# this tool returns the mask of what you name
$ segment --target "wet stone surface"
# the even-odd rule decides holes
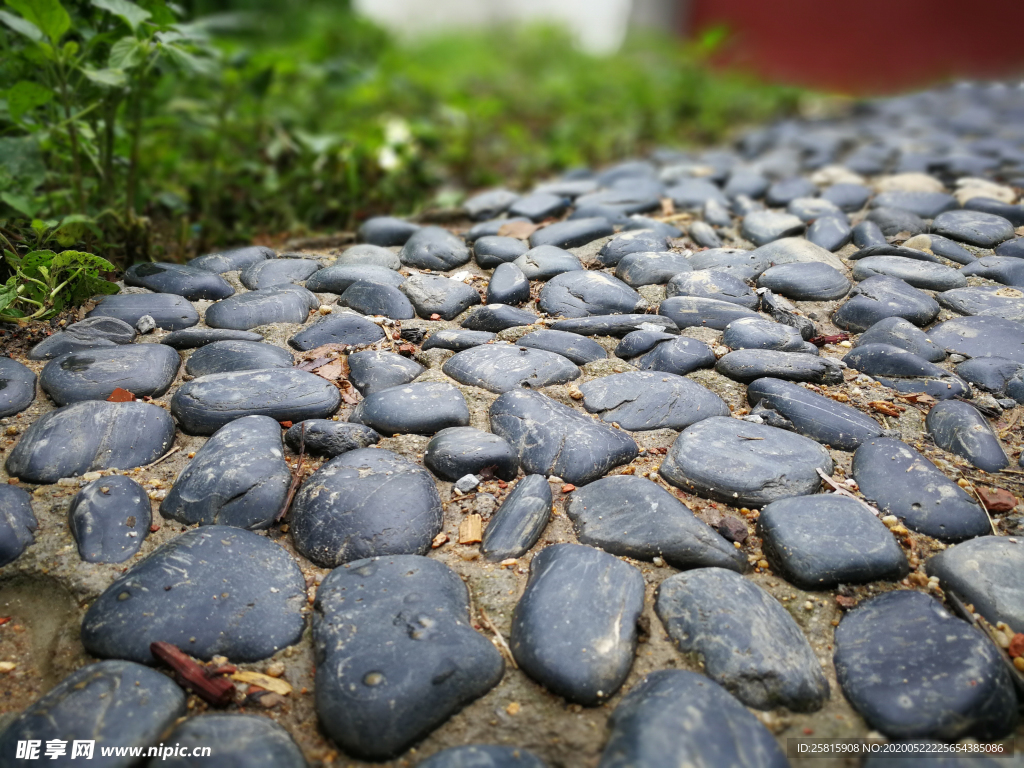
[[[122,476],[113,476],[94,481],[85,487],[72,499],[68,514],[69,526],[77,544],[80,556],[87,562],[120,563],[132,557],[141,547],[149,532],[152,516],[149,499],[144,489],[132,479]]]

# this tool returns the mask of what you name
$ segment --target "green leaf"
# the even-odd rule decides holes
[[[58,0],[7,0],[7,4],[15,10],[25,19],[33,24],[41,30],[55,45],[71,27],[71,21],[67,12]]]
[[[5,11],[0,11],[0,20],[14,31],[18,32],[31,40],[35,42],[42,42],[44,35],[36,25],[20,17]]]
[[[10,207],[27,217],[32,217],[38,212],[41,206],[37,204],[26,195],[20,195],[9,192],[1,192],[0,199]]]
[[[108,68],[124,70],[132,68],[138,65],[145,59],[145,46],[129,35],[117,41],[111,48],[108,63]]]
[[[30,224],[31,228],[38,236],[41,236],[52,227],[47,222],[40,219],[33,219]]]
[[[127,0],[90,0],[93,6],[107,11],[125,21],[134,34],[141,23],[151,18],[150,12]]]
[[[7,91],[7,99],[9,112],[14,120],[19,121],[23,115],[35,108],[46,104],[53,98],[54,94],[52,90],[36,83],[24,80],[17,83]]]
[[[86,267],[95,273],[115,271],[116,267],[109,261],[99,256],[87,252],[68,250],[54,256],[50,265],[51,270]]]
[[[98,70],[87,67],[83,67],[82,71],[88,80],[97,85],[114,88],[124,87],[127,83],[127,77],[124,71],[120,69],[107,68]]]
[[[183,48],[175,44],[161,44],[161,50],[165,53],[176,68],[189,74],[202,75],[206,75],[212,73],[212,61],[195,56]]]
[[[17,276],[11,276],[4,285],[0,286],[0,313],[13,304],[17,297]]]
[[[177,20],[174,13],[163,0],[140,0],[139,5],[146,9],[152,15],[152,22],[158,25],[163,26],[173,24]]]

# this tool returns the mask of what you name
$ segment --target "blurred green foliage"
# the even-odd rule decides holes
[[[401,44],[336,0],[192,0],[181,6],[157,0],[8,0],[0,12],[0,219],[10,239],[20,240],[19,218],[58,221],[71,214],[89,221],[76,245],[99,249],[120,264],[146,257],[181,258],[192,251],[263,236],[346,228],[377,212],[408,213],[455,200],[459,192],[499,183],[517,187],[569,167],[604,163],[662,145],[680,145],[718,139],[731,129],[795,109],[799,93],[712,71],[703,62],[717,40],[706,38],[687,48],[670,36],[636,36],[616,55],[598,58],[578,51],[564,32],[540,26],[453,34]]]

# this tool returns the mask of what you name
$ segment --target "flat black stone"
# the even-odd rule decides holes
[[[966,279],[960,271],[944,265],[897,256],[882,255],[869,257],[858,260],[853,269],[854,280],[861,281],[877,275],[884,275],[900,279],[914,287],[927,290],[942,291],[965,287],[967,283]]]
[[[854,343],[854,347],[872,344],[882,344],[894,346],[904,349],[930,362],[942,362],[946,357],[945,351],[931,340],[924,332],[905,319],[897,317],[891,317],[880,320],[860,335]]]
[[[992,248],[1004,241],[1014,237],[1014,225],[1001,216],[990,213],[966,210],[951,210],[934,218],[933,227],[935,232],[951,239],[984,248]]]
[[[765,270],[770,266],[789,264],[810,264],[823,263],[841,271],[846,267],[841,259],[824,248],[803,238],[797,237],[786,237],[766,244],[749,253],[761,263],[765,264]]]
[[[218,341],[238,341],[261,342],[264,338],[256,332],[225,329],[199,328],[190,328],[172,332],[160,340],[162,344],[180,350],[198,348]]]
[[[702,209],[709,201],[713,200],[724,206],[728,205],[728,199],[723,191],[711,181],[704,179],[691,178],[683,180],[666,190],[665,196],[672,199],[675,207],[679,209],[696,211]]]
[[[481,387],[498,394],[522,387],[539,388],[555,384],[562,384],[575,379],[581,375],[579,368],[565,357],[553,352],[515,345],[503,343],[479,346],[460,352],[445,362],[442,368],[443,373],[463,385]]]
[[[702,568],[669,576],[658,588],[655,609],[671,639],[684,653],[695,652],[702,656],[705,673],[749,707],[765,710],[783,706],[795,712],[808,712],[820,709],[829,695],[829,686],[812,648],[795,620],[779,602],[760,587],[733,571],[720,568]]]
[[[152,519],[151,504],[146,491],[135,481],[127,477],[115,475],[95,480],[77,493],[71,502],[68,513],[69,528],[76,541],[80,557],[87,562],[104,563],[120,563],[130,558],[137,552],[148,535]]]
[[[927,235],[921,235],[914,239],[912,247],[927,247],[933,254],[957,263],[965,265],[975,261],[977,257],[954,241],[940,235],[931,234]]]
[[[462,327],[471,330],[498,333],[509,328],[527,326],[535,324],[539,318],[531,312],[515,307],[499,304],[489,304],[475,310],[465,317],[461,323]]]
[[[672,320],[664,316],[645,314],[611,314],[561,320],[551,324],[549,329],[574,333],[586,336],[623,336],[636,330],[642,330],[644,326],[651,328],[659,328],[665,332],[678,334],[678,328]]]
[[[331,457],[353,450],[366,448],[379,442],[382,437],[368,426],[324,419],[311,419],[294,424],[285,432],[285,442],[295,453],[299,453],[304,444],[307,453]]]
[[[584,396],[583,403],[588,412],[600,414],[602,420],[609,423],[618,423],[624,430],[636,431],[667,428],[681,430],[700,420],[714,416],[728,416],[730,412],[724,401],[717,395],[696,382],[679,375],[638,371],[611,375],[589,381],[579,387]]]
[[[658,344],[649,351],[633,360],[633,365],[643,371],[658,371],[681,376],[702,368],[711,368],[715,363],[714,353],[706,343],[693,338],[680,336]]]
[[[351,246],[334,260],[333,266],[376,266],[391,270],[397,270],[401,268],[401,262],[397,254],[388,248],[366,243]]]
[[[133,344],[66,353],[48,362],[41,373],[39,379],[41,388],[59,405],[86,400],[105,400],[117,387],[127,390],[138,397],[162,395],[169,389],[182,363],[177,351],[161,344]]]
[[[87,318],[102,317],[116,318],[134,327],[142,317],[148,315],[153,318],[158,328],[172,331],[195,326],[199,321],[198,313],[191,303],[183,297],[172,294],[147,294],[116,294],[99,298],[97,306],[87,313]]]
[[[161,515],[188,525],[219,525],[256,530],[270,527],[282,510],[291,480],[291,472],[283,457],[280,425],[268,416],[245,416],[222,427],[207,440],[180,474],[160,506]]]
[[[529,280],[520,267],[513,263],[500,263],[494,270],[488,283],[487,292],[487,304],[499,304],[516,305],[529,301],[531,297]]]
[[[421,382],[388,388],[370,394],[358,404],[350,416],[349,421],[366,425],[387,436],[406,433],[423,434],[433,434],[448,427],[469,425],[469,411],[461,392],[453,385],[437,382]]]
[[[481,303],[480,295],[473,287],[463,282],[437,275],[416,274],[405,281],[401,287],[421,318],[429,320],[435,313],[443,320],[451,320],[471,306]]]
[[[235,330],[248,330],[254,327],[275,323],[286,323],[299,324],[305,322],[311,311],[319,308],[320,302],[309,290],[297,285],[287,285],[243,293],[215,303],[207,309],[204,318],[207,325],[216,328],[225,328]]]
[[[705,222],[716,227],[728,227],[732,225],[732,215],[729,208],[716,200],[709,200],[704,206],[702,215]],[[673,235],[673,237],[679,237],[681,235]]]
[[[678,328],[697,327],[705,327],[722,330],[735,320],[746,317],[760,317],[756,312],[734,303],[711,298],[678,296],[664,300],[659,307],[659,314],[667,317],[673,321]]]
[[[651,350],[661,343],[678,337],[660,330],[637,330],[629,333],[619,342],[614,352],[615,356],[625,360],[631,359]]]
[[[274,250],[264,246],[246,246],[203,255],[191,260],[187,265],[216,273],[223,273],[236,270],[242,270],[255,263],[277,257]]]
[[[353,312],[336,312],[311,325],[288,340],[289,345],[300,351],[307,351],[328,344],[342,344],[352,346],[361,346],[373,344],[386,336],[381,327],[364,317]]]
[[[425,367],[415,361],[392,352],[365,350],[348,355],[349,381],[365,396],[395,386],[403,385],[412,381],[425,371]]]
[[[1001,357],[982,357],[968,360],[956,366],[957,374],[979,388],[999,396],[1017,397],[1024,394],[1024,364]]]
[[[924,219],[934,219],[942,213],[959,207],[956,199],[951,195],[940,192],[910,191],[895,190],[879,193],[871,202],[871,208],[896,208],[908,211]]]
[[[293,364],[292,352],[273,345],[261,342],[230,341],[216,341],[195,351],[186,362],[186,372],[190,375],[196,377],[217,373],[274,368],[290,368]]]
[[[871,189],[863,185],[854,183],[836,183],[824,190],[821,194],[821,198],[830,201],[842,210],[849,213],[861,210],[872,194]]]
[[[194,750],[210,749],[221,768],[308,768],[301,750],[284,727],[267,717],[245,714],[209,713],[190,718],[179,725],[167,738],[167,744],[181,745],[183,754],[202,754]],[[152,759],[148,765],[172,768],[193,768],[198,758],[172,754]]]
[[[1011,286],[1024,286],[1024,259],[1004,256],[991,256],[981,258],[962,268],[962,275],[982,277]]]
[[[493,432],[505,438],[518,454],[521,467],[527,473],[559,476],[569,483],[581,485],[599,478],[614,467],[630,462],[639,452],[637,445],[629,436],[582,414],[537,392],[516,389],[499,396],[489,408],[490,425]]]
[[[541,289],[538,305],[543,311],[551,315],[571,318],[618,313],[634,313],[646,308],[646,302],[630,287],[611,275],[594,271],[564,273],[553,278]]]
[[[896,516],[910,529],[945,541],[958,541],[989,534],[991,530],[988,518],[983,508],[925,457],[901,441],[888,438],[877,438],[863,444],[854,455],[853,475],[865,497],[875,503],[884,513]]]
[[[888,317],[901,317],[919,326],[923,326],[935,319],[939,311],[939,306],[936,301],[925,293],[896,278],[881,275],[868,278],[853,288],[849,299],[833,313],[833,323],[843,329],[858,332],[866,330],[879,321]]]
[[[740,280],[753,280],[770,266],[771,262],[761,253],[739,249],[725,248],[717,248],[704,251],[698,251],[686,259],[693,271],[712,270],[726,273]]]
[[[492,219],[506,211],[520,196],[516,193],[504,188],[499,188],[478,193],[463,201],[462,206],[471,218],[476,221]]]
[[[825,448],[809,438],[776,428],[723,417],[714,417],[696,423],[683,431],[670,448],[660,468],[661,476],[684,491],[719,500],[734,506],[758,507],[778,499],[815,493],[821,484],[818,468],[831,475],[834,463]]]
[[[548,351],[561,355],[577,365],[582,365],[607,358],[607,353],[603,347],[593,340],[579,334],[542,328],[522,336],[515,342],[517,346]]]
[[[649,561],[659,556],[674,568],[682,569],[717,567],[743,572],[746,567],[745,557],[728,541],[699,519],[682,503],[669,493],[651,481],[635,476],[622,475],[606,477],[573,492],[565,504],[565,512],[572,521],[579,541],[616,555]]]
[[[472,244],[485,237],[498,237],[502,228],[511,223],[520,223],[529,222],[529,219],[522,217],[501,217],[474,224],[464,236],[467,243]]]
[[[133,325],[112,317],[96,316],[69,325],[64,331],[59,331],[48,337],[31,349],[26,357],[32,360],[48,360],[67,352],[132,343],[137,335]]]
[[[786,207],[793,199],[817,195],[818,191],[816,186],[809,180],[803,177],[796,176],[772,183],[766,192],[765,201],[770,207]]]
[[[529,194],[516,200],[508,209],[508,215],[513,216],[523,216],[535,222],[539,222],[549,218],[558,216],[567,208],[569,202],[565,197],[544,192]]]
[[[806,232],[806,237],[808,241],[830,252],[836,252],[852,241],[852,230],[844,215],[828,215],[818,218],[810,224]]]
[[[258,661],[300,640],[305,623],[300,610],[306,603],[304,577],[292,557],[274,541],[245,530],[224,526],[207,526],[188,531],[162,546],[113,582],[90,607],[82,621],[81,638],[86,650],[94,656],[153,663],[149,645],[156,641],[168,642],[186,651],[189,655],[206,660],[221,654],[236,662]]]
[[[630,768],[634,766],[741,766],[745,768],[786,768],[790,765],[785,754],[770,731],[750,712],[722,687],[701,674],[682,670],[660,670],[647,674],[621,701],[609,719],[610,735],[598,768]]]
[[[1006,286],[1001,287],[991,286],[973,286],[959,289],[950,290],[937,294],[936,298],[940,306],[964,315],[989,315],[1024,323],[1024,290]]]
[[[844,616],[835,632],[836,651],[834,658],[838,681],[847,699],[872,727],[892,739],[934,738],[949,742],[968,736],[987,742],[1010,734],[1018,722],[1017,705],[1013,684],[996,647],[972,626],[950,614],[937,599],[916,591],[893,591],[872,598]]]
[[[439,561],[410,554],[358,561],[330,573],[318,589],[314,612],[313,635],[316,658],[315,707],[325,733],[350,756],[375,761],[395,757],[499,682],[505,669],[501,655],[488,639],[471,629],[468,589],[456,573]]]
[[[27,408],[35,400],[36,384],[36,374],[26,366],[8,357],[0,357],[0,417],[11,416]]]
[[[539,229],[530,236],[529,243],[531,247],[537,247],[541,245],[551,245],[563,248],[571,248],[583,246],[597,239],[608,236],[613,234],[614,230],[610,222],[602,217],[588,217],[558,222]]]
[[[750,309],[756,309],[760,299],[746,282],[728,273],[714,270],[701,270],[692,272],[688,271],[677,274],[666,285],[666,298],[681,296],[705,298],[729,302]]]
[[[189,434],[210,435],[228,423],[245,416],[254,415],[270,416],[276,421],[298,422],[304,419],[329,417],[339,408],[340,393],[333,383],[312,373],[292,368],[216,374],[199,378],[184,384],[175,392],[171,402],[171,411],[183,430]]]
[[[637,642],[637,621],[643,609],[644,581],[639,570],[598,549],[574,544],[555,544],[542,550],[532,559],[528,584],[513,613],[510,643],[512,653],[522,670],[553,693],[585,706],[595,706],[611,697],[624,682],[632,664]]]
[[[872,245],[862,248],[848,257],[849,260],[854,261],[881,256],[891,256],[900,257],[911,260],[941,265],[941,260],[932,253],[926,250],[919,250],[915,248],[886,244]],[[922,235],[912,240],[930,236]]]
[[[9,454],[5,465],[9,475],[30,482],[45,484],[56,482],[60,478],[80,475],[86,472],[112,468],[127,469],[148,464],[167,452],[174,439],[174,424],[169,413],[154,405],[134,402],[116,403],[101,401],[84,401],[44,414],[29,427]]]
[[[505,481],[512,481],[518,473],[518,459],[509,444],[499,436],[470,427],[453,427],[438,432],[427,445],[423,458],[424,465],[442,480],[454,482],[469,474],[476,475],[486,468],[491,467],[494,475]]]
[[[403,220],[386,216],[369,218],[359,228],[357,235],[360,242],[367,243],[383,247],[404,245],[414,233],[420,229],[419,225]]]
[[[136,663],[121,661],[104,661],[80,667],[25,710],[0,733],[0,750],[6,766],[50,763],[45,757],[30,761],[16,760],[14,756],[20,742],[37,741],[41,755],[45,755],[45,743],[58,740],[65,744],[67,755],[72,755],[73,741],[94,741],[94,764],[116,768],[138,764],[138,759],[127,757],[101,757],[101,749],[110,747],[136,749],[142,754],[159,740],[186,711],[186,693],[166,675]],[[66,757],[55,764],[76,765]],[[84,764],[89,765],[93,760],[83,759]]]
[[[897,581],[907,576],[910,570],[906,556],[891,532],[870,510],[857,500],[833,494],[821,494],[775,501],[763,508],[757,521],[758,533],[762,539],[762,548],[773,569],[788,582],[804,590],[829,590],[841,584],[859,584],[877,581]]]
[[[930,339],[948,352],[960,354],[969,357],[1001,356],[1024,364],[1024,324],[991,316],[975,316],[955,318],[936,325],[927,333]]]
[[[762,349],[741,349],[729,353],[718,359],[715,367],[718,372],[736,381],[747,383],[764,377],[768,377],[790,381],[805,381],[820,384],[841,384],[843,380],[842,369],[837,362],[829,358],[801,353]]]
[[[480,237],[474,241],[473,249],[476,262],[483,269],[496,268],[499,264],[512,262],[527,252],[529,248],[523,241],[516,238],[505,236],[492,235]]]
[[[1003,536],[983,536],[962,543],[931,556],[925,563],[927,575],[938,577],[943,590],[955,593],[961,600],[970,605],[993,625],[1004,621],[1013,631],[1024,626],[1024,548]]]
[[[899,208],[886,208],[880,207],[872,210],[868,215],[867,220],[876,224],[884,236],[891,237],[905,231],[913,236],[927,232],[929,227],[919,216],[907,210]]]
[[[218,274],[195,266],[172,263],[159,263],[147,262],[130,266],[124,273],[125,285],[147,288],[155,292],[181,295],[190,301],[207,299],[212,300],[222,299],[233,295],[236,291]]]
[[[734,168],[730,173],[723,190],[728,197],[735,197],[739,195],[744,195],[756,199],[764,196],[770,185],[770,181],[759,172],[743,168]]]
[[[439,752],[419,764],[420,768],[545,768],[545,763],[532,753],[524,749],[510,746],[468,745],[469,746],[453,747]]]
[[[888,242],[879,225],[870,219],[866,219],[853,227],[852,231],[854,244],[861,249],[873,246],[887,246]]]
[[[429,551],[431,542],[442,529],[443,511],[434,479],[426,469],[391,451],[367,448],[349,451],[327,461],[303,485],[293,502],[291,530],[296,549],[319,566],[333,568],[359,558],[404,554],[424,554]]]
[[[567,272],[582,271],[584,267],[578,258],[570,252],[554,246],[538,246],[517,258],[514,263],[528,280],[547,280],[557,275]]]
[[[485,331],[476,331],[461,329],[445,329],[434,332],[423,343],[421,349],[425,351],[433,348],[447,349],[457,352],[462,351],[488,343],[497,339],[497,334]]]
[[[930,362],[902,348],[885,344],[869,344],[856,347],[843,358],[843,362],[853,369],[871,376],[885,385],[903,392],[924,392],[939,399],[946,400],[956,397],[971,397],[971,391],[966,382],[935,363]]]
[[[978,211],[995,215],[1008,220],[1015,227],[1024,226],[1024,207],[1019,204],[1009,204],[996,199],[981,197],[974,197],[967,200],[963,205],[963,209]]]
[[[1024,258],[1024,237],[1018,237],[1014,239],[1005,241],[996,247],[994,251],[996,255],[1019,258]]]
[[[692,267],[685,253],[664,251],[660,252],[641,252],[626,254],[618,264],[615,271],[616,277],[632,287],[667,283],[678,273],[691,271]]]
[[[792,352],[804,350],[807,345],[797,329],[791,326],[775,322],[759,316],[737,318],[724,328],[722,344],[732,349],[765,349]]]
[[[817,262],[815,263],[791,263],[774,266],[762,273],[757,282],[758,287],[765,288],[793,300],[806,301],[828,301],[840,299],[850,291],[851,284],[843,274],[828,264]]]
[[[622,226],[620,231],[648,230],[653,232],[658,235],[662,235],[669,238],[678,238],[683,236],[683,231],[674,225],[640,215],[634,215],[629,217]]]
[[[743,237],[758,246],[764,245],[780,238],[798,235],[804,232],[806,225],[797,216],[769,211],[755,211],[745,215],[741,228],[741,233]]]
[[[357,282],[367,282],[390,286],[397,288],[405,282],[406,278],[395,270],[384,266],[368,264],[337,264],[317,271],[306,282],[306,288],[311,291],[319,293],[330,293],[343,294],[348,287]]]
[[[816,220],[823,218],[832,218],[844,222],[848,221],[847,217],[833,202],[817,197],[798,197],[790,201],[786,207],[786,213],[793,215],[809,225]]]
[[[987,472],[995,473],[1009,465],[1009,460],[988,420],[970,403],[949,400],[939,403],[932,407],[926,418],[926,429],[939,447],[967,459],[973,465]]]
[[[536,544],[549,520],[552,506],[552,496],[549,483],[543,475],[528,474],[519,481],[492,516],[484,532],[480,550],[486,559],[496,561],[520,557]]]
[[[623,232],[611,239],[602,247],[597,256],[597,262],[603,266],[609,267],[618,265],[625,256],[636,253],[659,252],[667,251],[670,247],[669,238],[650,230],[641,229]]]
[[[357,281],[349,286],[338,300],[338,305],[352,309],[364,315],[378,315],[400,320],[411,319],[416,315],[414,307],[404,293],[396,287],[364,281]]]
[[[723,243],[711,225],[703,221],[694,221],[688,228],[688,235],[695,244],[701,247],[706,247],[713,248],[722,247]]]
[[[747,397],[750,404],[755,407],[753,413],[761,415],[764,410],[771,411],[776,418],[769,421],[773,426],[782,426],[778,419],[786,421],[785,427],[825,445],[841,450],[854,450],[867,440],[881,436],[884,430],[876,421],[852,407],[823,396],[792,383],[774,378],[760,378],[750,383],[747,389]]]
[[[37,529],[37,521],[32,509],[30,495],[22,489],[9,485],[0,485],[0,568],[15,561],[34,540],[34,533]]]
[[[400,259],[403,265],[420,269],[427,269],[445,271],[461,266],[470,260],[470,251],[462,240],[447,230],[436,226],[428,226],[419,229],[408,238],[399,254]]]

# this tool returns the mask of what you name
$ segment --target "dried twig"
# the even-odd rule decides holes
[[[199,664],[175,646],[167,642],[157,641],[150,644],[150,651],[153,656],[167,665],[174,671],[175,678],[184,686],[209,703],[216,706],[225,706],[233,700],[236,686],[230,680]]]
[[[965,476],[964,472],[958,469],[957,471],[960,475],[968,484],[972,493],[985,513],[990,524],[993,535],[998,535],[994,521],[985,504],[977,490],[974,482]]]
[[[876,516],[880,516],[880,512],[862,499],[858,497],[845,488],[840,485],[820,468],[815,468],[820,477],[833,489],[836,494],[852,498],[864,506]]]
[[[300,451],[298,460],[295,469],[292,473],[292,478],[286,498],[280,511],[276,517],[275,522],[282,520],[288,512],[295,495],[300,484],[303,472],[305,455],[305,447],[304,438],[306,425],[303,421],[300,431]]]
[[[478,611],[481,625],[493,633],[495,640],[507,656],[510,663],[514,669],[518,669],[518,665],[514,657],[508,644],[502,635],[493,624],[482,607],[478,607]]]
[[[147,469],[157,465],[162,462],[170,456],[180,450],[180,446],[173,447],[165,454],[149,464],[143,466],[141,469]]]

